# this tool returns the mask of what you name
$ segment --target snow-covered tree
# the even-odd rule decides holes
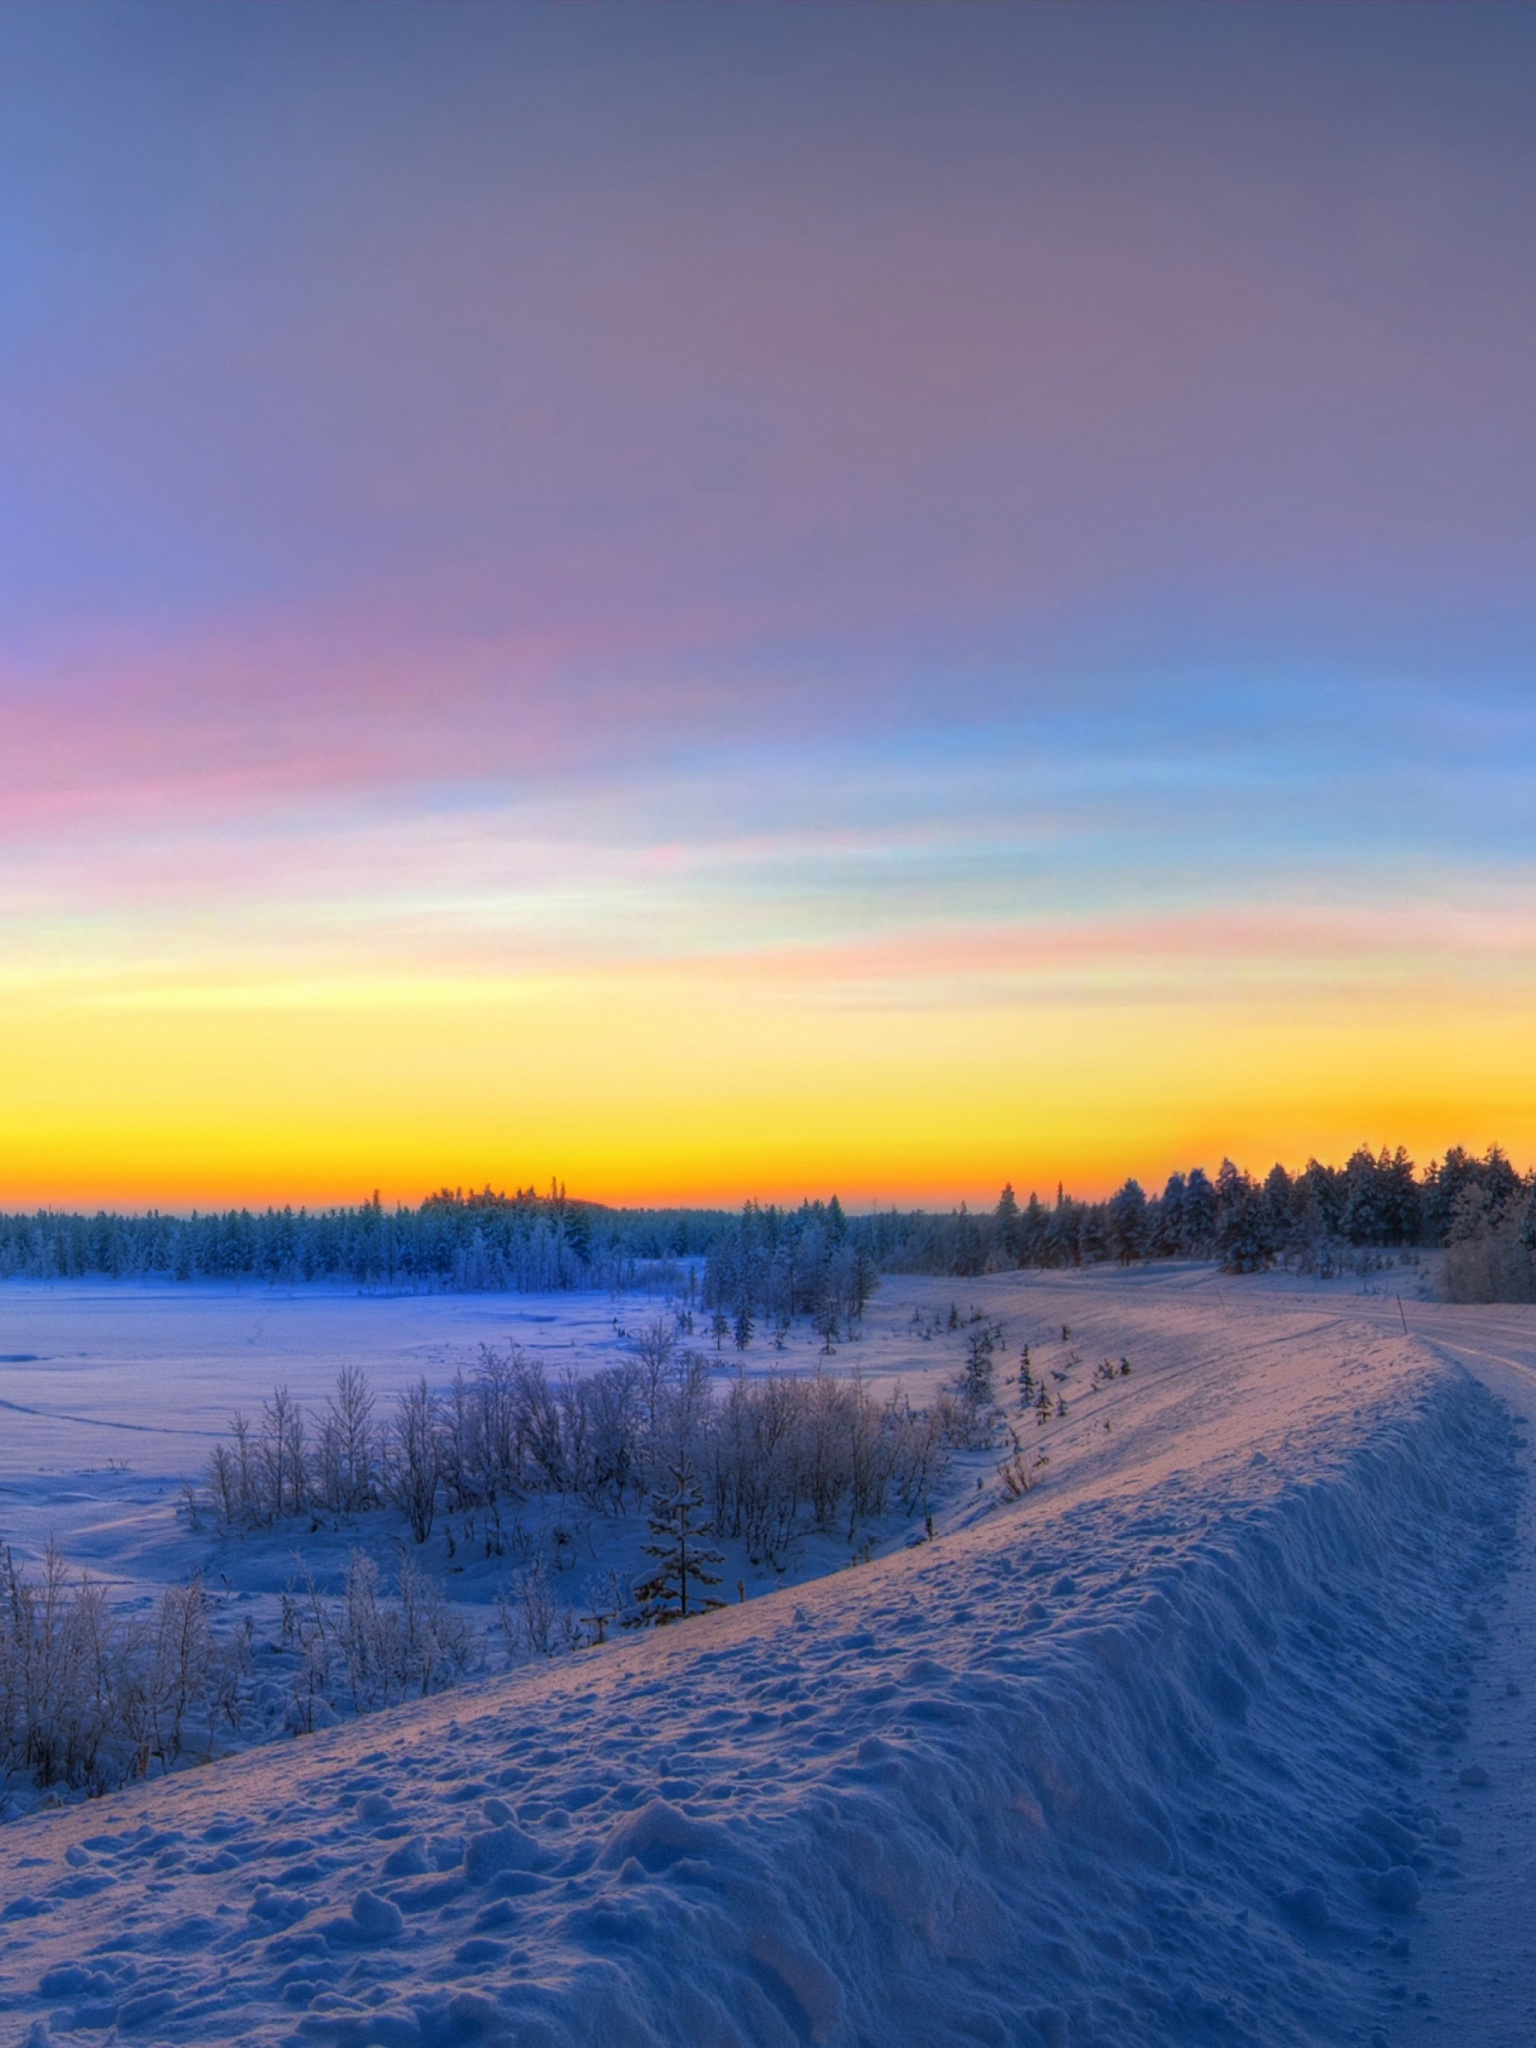
[[[998,1339],[993,1327],[984,1325],[973,1329],[968,1336],[966,1359],[956,1385],[964,1415],[967,1440],[974,1448],[988,1441],[992,1432],[995,1401],[994,1355]]]
[[[1131,1265],[1144,1256],[1146,1248],[1146,1197],[1138,1182],[1131,1177],[1112,1198],[1109,1205],[1107,1236],[1110,1253],[1121,1265]]]
[[[434,1523],[440,1471],[439,1404],[424,1377],[401,1393],[389,1429],[386,1484],[389,1497],[405,1516],[416,1542],[425,1543]]]
[[[1021,1245],[1021,1213],[1011,1182],[1005,1185],[1000,1195],[994,1214],[999,1249],[1009,1264],[1017,1264]]]
[[[1189,1174],[1184,1187],[1181,1241],[1181,1249],[1197,1257],[1208,1256],[1214,1239],[1216,1222],[1216,1192],[1203,1169],[1195,1166]]]
[[[634,1590],[642,1620],[659,1624],[687,1618],[688,1614],[722,1606],[704,1590],[720,1583],[720,1574],[710,1568],[723,1562],[723,1555],[706,1542],[713,1530],[691,1460],[684,1454],[668,1466],[669,1485],[654,1494],[648,1518],[651,1540],[642,1547],[658,1563],[655,1572]]]

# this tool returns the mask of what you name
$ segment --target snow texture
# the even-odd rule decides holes
[[[1529,1962],[1536,1893],[1536,1511],[1526,1492],[1510,1575],[1466,1613],[1469,1631],[1487,1649],[1466,1695],[1448,1700],[1428,1771],[1431,1791],[1447,1812],[1432,1838],[1433,1867],[1425,1886],[1432,1905],[1403,1938],[1386,1944],[1375,1969],[1385,2016],[1381,2030],[1397,2048],[1417,2048],[1444,2036],[1445,2022],[1453,2017],[1461,2038],[1479,2048],[1529,2048],[1536,2035],[1536,1988]],[[1437,1308],[1430,1322],[1436,1349],[1469,1365],[1515,1411],[1526,1450],[1536,1418],[1536,1313],[1529,1308]]]
[[[1446,1355],[1361,1303],[1188,1274],[973,1283],[987,1310],[1080,1331],[1083,1355],[1129,1352],[1137,1370],[1052,1423],[1050,1481],[1016,1502],[989,1487],[947,1512],[936,1541],[665,1630],[9,1827],[0,1840],[0,2041],[246,2042],[425,2048],[438,2044],[1033,2044],[1311,2043],[1384,2040],[1378,1961],[1436,1910],[1453,1823],[1447,1766],[1481,1645],[1468,1611],[1494,1589],[1508,1558],[1520,1481],[1509,1411]]]

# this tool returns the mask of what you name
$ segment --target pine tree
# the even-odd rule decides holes
[[[1109,1248],[1120,1264],[1128,1266],[1144,1256],[1147,1234],[1146,1197],[1138,1182],[1133,1177],[1116,1193],[1109,1204],[1108,1231]]]
[[[1239,1273],[1262,1271],[1269,1263],[1275,1248],[1266,1229],[1267,1210],[1264,1196],[1248,1175],[1239,1171],[1230,1160],[1224,1159],[1218,1180],[1218,1216],[1215,1245],[1225,1271]]]
[[[1344,1196],[1340,1220],[1341,1231],[1351,1244],[1359,1247],[1380,1245],[1387,1240],[1387,1218],[1381,1167],[1369,1148],[1361,1146],[1351,1156],[1344,1171]],[[1391,1159],[1383,1152],[1389,1171]]]
[[[652,1576],[636,1588],[635,1597],[644,1621],[663,1624],[723,1605],[722,1601],[693,1591],[720,1584],[720,1574],[709,1568],[723,1562],[723,1555],[704,1541],[714,1530],[704,1515],[703,1499],[691,1463],[685,1453],[667,1467],[672,1487],[655,1493],[647,1520],[653,1540],[643,1546],[645,1553],[659,1562]]]
[[[1017,1264],[1020,1245],[1020,1209],[1012,1186],[1010,1182],[1003,1187],[994,1213],[999,1245],[1013,1263]]]
[[[1216,1223],[1216,1192],[1202,1168],[1191,1169],[1185,1184],[1182,1209],[1182,1250],[1196,1257],[1208,1257],[1214,1236]]]
[[[994,1335],[990,1328],[973,1330],[968,1340],[967,1358],[956,1385],[966,1417],[968,1438],[975,1447],[990,1439],[995,1401],[995,1391],[993,1359],[995,1347]]]

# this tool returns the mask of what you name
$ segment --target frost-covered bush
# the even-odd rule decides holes
[[[299,1625],[308,1642],[305,1662],[317,1692],[331,1709],[366,1713],[405,1699],[449,1689],[468,1672],[477,1657],[473,1627],[447,1600],[440,1586],[404,1556],[400,1560],[395,1598],[386,1597],[380,1565],[370,1555],[352,1552],[340,1602],[329,1605],[311,1596]]]
[[[262,1701],[253,1697],[250,1630],[215,1630],[216,1602],[199,1579],[165,1588],[151,1611],[126,1617],[113,1612],[102,1585],[87,1574],[72,1576],[53,1545],[31,1572],[7,1551],[0,1553],[0,1791],[8,1785],[99,1794],[214,1752],[222,1738],[239,1736]],[[353,1552],[339,1600],[324,1600],[310,1581],[283,1595],[281,1628],[292,1676],[278,1703],[286,1727],[301,1732],[455,1685],[478,1663],[475,1627],[408,1555],[401,1557],[393,1589],[387,1591],[376,1559]]]
[[[440,1510],[490,1558],[507,1552],[507,1514],[536,1496],[569,1498],[596,1515],[641,1513],[679,1455],[686,1454],[719,1535],[744,1541],[753,1559],[778,1555],[806,1530],[855,1532],[897,1510],[909,1516],[930,1501],[954,1444],[974,1441],[991,1404],[991,1332],[965,1387],[918,1411],[899,1396],[877,1402],[859,1378],[737,1374],[722,1388],[703,1353],[681,1345],[674,1330],[658,1321],[635,1340],[633,1358],[585,1377],[572,1373],[552,1384],[541,1364],[518,1351],[483,1350],[474,1373],[460,1373],[442,1395],[418,1380],[381,1418],[363,1376],[349,1368],[324,1410],[306,1415],[281,1388],[264,1404],[259,1426],[238,1415],[207,1469],[203,1506],[224,1529],[263,1528],[295,1515],[347,1518],[379,1505],[395,1506],[418,1544],[427,1540]]]
[[[28,1572],[7,1550],[0,1559],[0,1776],[32,1785],[101,1792],[171,1766],[188,1753],[211,1751],[221,1728],[238,1726],[240,1686],[247,1668],[247,1641],[243,1633],[216,1639],[212,1623],[213,1602],[199,1579],[166,1588],[148,1616],[115,1616],[100,1583],[83,1574],[73,1579],[51,1543],[37,1572]]]

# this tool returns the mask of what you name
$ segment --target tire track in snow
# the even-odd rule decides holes
[[[217,1439],[228,1433],[223,1431],[194,1429],[172,1424],[140,1424],[119,1420],[78,1415],[65,1411],[51,1410],[0,1399],[0,1410],[51,1422],[66,1422],[92,1428],[160,1436],[178,1436],[209,1440]]]
[[[1467,1739],[1439,1759],[1455,1825],[1464,1837],[1445,1866],[1446,1887],[1390,1973],[1380,2038],[1396,2048],[1425,2048],[1453,2025],[1480,2048],[1529,2048],[1536,2035],[1536,1986],[1530,1973],[1531,1930],[1536,1924],[1536,1507],[1528,1487],[1511,1575],[1491,1616],[1474,1607],[1468,1621],[1487,1630],[1487,1658],[1471,1692]],[[1529,1432],[1536,1428],[1536,1312],[1527,1319],[1491,1309],[1437,1306],[1431,1328],[1414,1331],[1422,1343],[1471,1373],[1510,1406]],[[1486,1780],[1464,1785],[1463,1771]]]

